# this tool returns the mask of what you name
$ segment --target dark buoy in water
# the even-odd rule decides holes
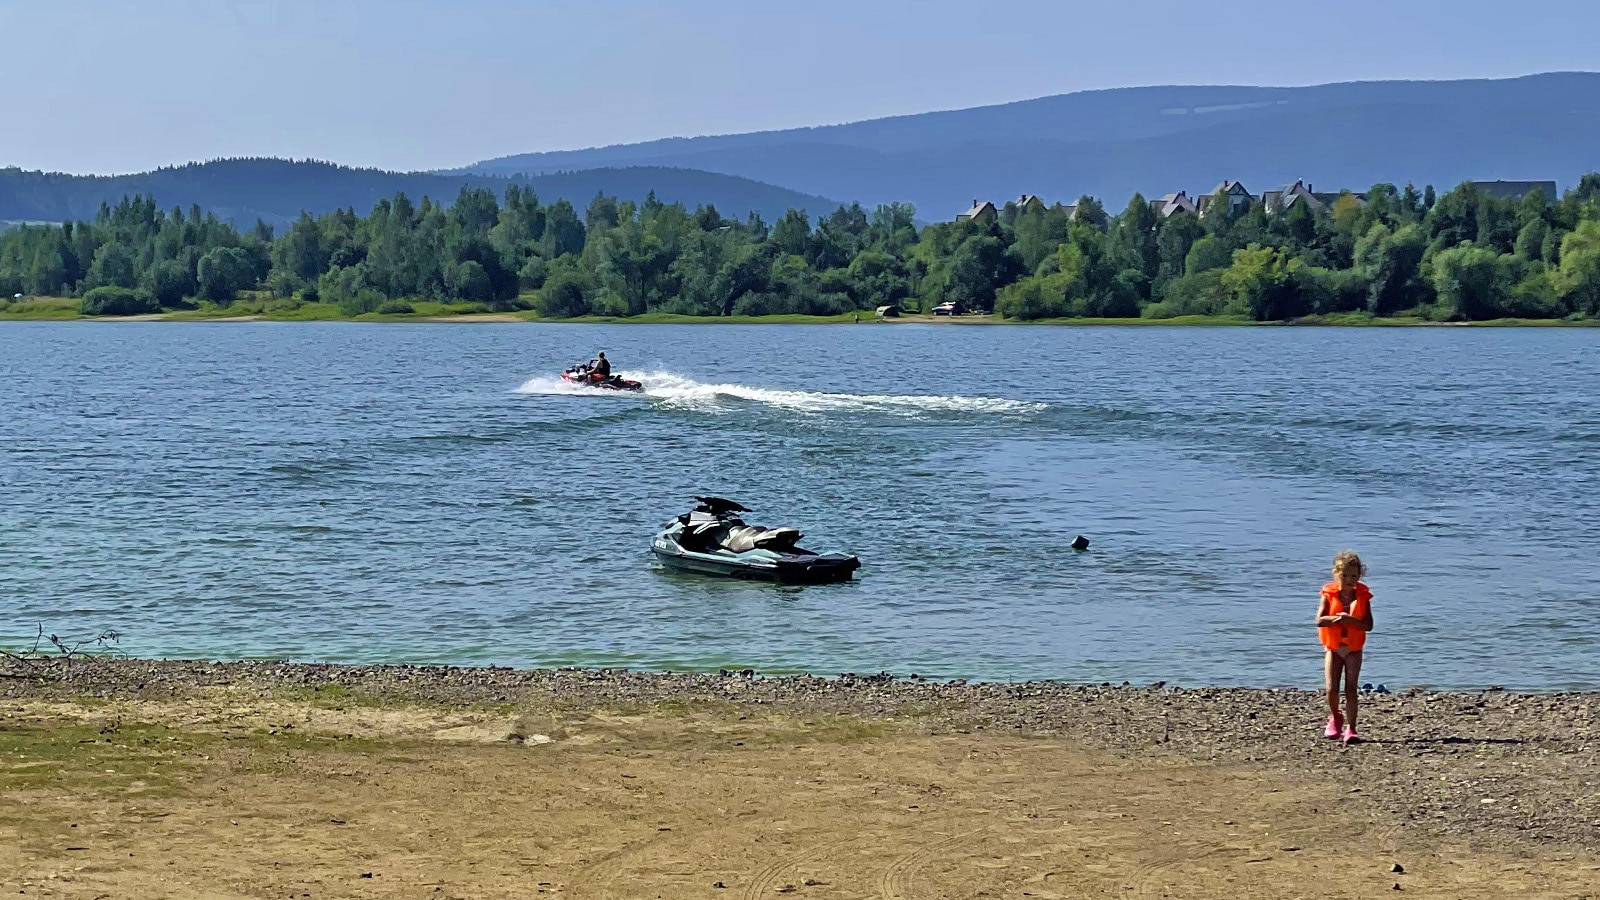
[[[1078,535],[1070,545],[1073,550],[1078,551],[1083,551],[1087,549],[1090,543],[1088,539],[1082,535]]]

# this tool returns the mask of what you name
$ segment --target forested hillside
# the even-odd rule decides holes
[[[82,295],[85,313],[121,313],[232,303],[242,290],[268,290],[285,307],[322,300],[356,316],[408,298],[463,300],[491,309],[534,308],[547,317],[665,312],[704,315],[847,312],[891,304],[921,310],[946,301],[1015,318],[1217,315],[1273,320],[1332,313],[1407,314],[1439,320],[1600,316],[1600,176],[1590,174],[1560,200],[1535,192],[1517,200],[1497,199],[1467,183],[1445,194],[1379,183],[1364,195],[1341,194],[1324,206],[1301,202],[1273,214],[1259,201],[1232,212],[1223,193],[1212,199],[1207,215],[1184,212],[1164,217],[1140,195],[1115,216],[1087,196],[1075,208],[1008,205],[991,218],[917,227],[910,205],[842,206],[816,221],[794,209],[769,224],[760,216],[726,217],[713,207],[596,197],[581,211],[565,199],[546,204],[530,189],[510,184],[501,198],[482,188],[465,188],[450,206],[400,195],[379,201],[365,217],[348,210],[301,216],[280,232],[263,223],[242,232],[200,208],[166,210],[145,197],[103,206],[91,220],[60,226],[22,226],[0,236],[0,293]]]
[[[343,208],[365,213],[380,200],[403,192],[414,199],[450,200],[464,187],[484,188],[500,195],[512,181],[506,178],[476,175],[439,175],[350,168],[322,162],[273,159],[231,159],[166,168],[151,172],[118,176],[82,176],[0,169],[0,220],[58,222],[93,217],[101,205],[136,195],[154,197],[164,208],[197,206],[245,229],[259,219],[276,226],[288,225],[302,212],[318,215]],[[520,187],[533,190],[548,203],[561,198],[582,206],[601,193],[641,203],[652,193],[668,202],[709,203],[738,217],[754,210],[771,219],[794,207],[819,215],[837,207],[837,202],[728,175],[660,167],[626,167],[550,173],[515,180]]]

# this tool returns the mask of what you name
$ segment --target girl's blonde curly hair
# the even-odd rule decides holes
[[[1366,575],[1367,569],[1358,554],[1350,550],[1341,550],[1334,558],[1332,569],[1335,576],[1353,570],[1358,579]]]

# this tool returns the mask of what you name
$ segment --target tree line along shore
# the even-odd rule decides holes
[[[92,221],[15,227],[0,235],[0,318],[160,315],[179,318],[257,317],[283,319],[499,316],[544,319],[744,320],[801,317],[856,321],[880,310],[925,315],[942,304],[1011,321],[1418,322],[1588,322],[1600,317],[1600,175],[1589,174],[1558,199],[1540,190],[1505,199],[1466,183],[1446,193],[1383,184],[1321,204],[1238,204],[1221,193],[1199,209],[1168,213],[1138,194],[1115,216],[1089,196],[1070,206],[1010,202],[988,215],[920,226],[910,205],[843,206],[817,221],[794,209],[775,222],[725,218],[714,208],[596,196],[581,213],[566,199],[544,205],[532,190],[512,184],[501,198],[483,188],[466,188],[450,205],[400,195],[379,201],[366,217],[349,208],[317,217],[304,214],[281,233],[261,222],[243,230],[200,208],[163,210],[152,197],[136,196],[102,207]]]

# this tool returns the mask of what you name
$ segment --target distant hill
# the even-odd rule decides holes
[[[974,197],[1002,200],[1025,193],[1069,201],[1087,192],[1117,209],[1135,192],[1207,191],[1224,179],[1242,180],[1255,192],[1303,177],[1323,190],[1362,189],[1381,181],[1452,186],[1464,180],[1555,179],[1565,188],[1600,165],[1600,73],[1554,73],[1498,80],[1356,82],[1297,88],[1217,86],[1148,87],[1074,93],[987,107],[895,117],[848,124],[714,137],[680,138],[584,150],[526,154],[485,161],[459,171],[502,175],[615,165],[676,166],[740,176],[801,191],[870,204],[895,200],[914,202],[923,218],[944,219],[965,208]]]
[[[294,219],[303,210],[316,214],[350,206],[363,215],[380,199],[405,191],[415,202],[426,196],[449,203],[464,186],[485,187],[502,196],[511,179],[496,176],[390,172],[373,169],[355,169],[321,162],[272,159],[234,159],[187,165],[125,176],[79,176],[0,169],[0,220],[62,220],[91,218],[102,204],[135,194],[153,195],[163,207],[198,205],[244,227],[260,218],[275,226]],[[534,189],[546,204],[565,197],[581,211],[598,192],[640,202],[653,190],[665,202],[680,202],[690,208],[711,203],[722,215],[742,218],[753,209],[771,223],[791,208],[805,209],[815,217],[835,210],[837,202],[729,175],[666,167],[620,167],[553,173],[518,179],[518,183]]]

